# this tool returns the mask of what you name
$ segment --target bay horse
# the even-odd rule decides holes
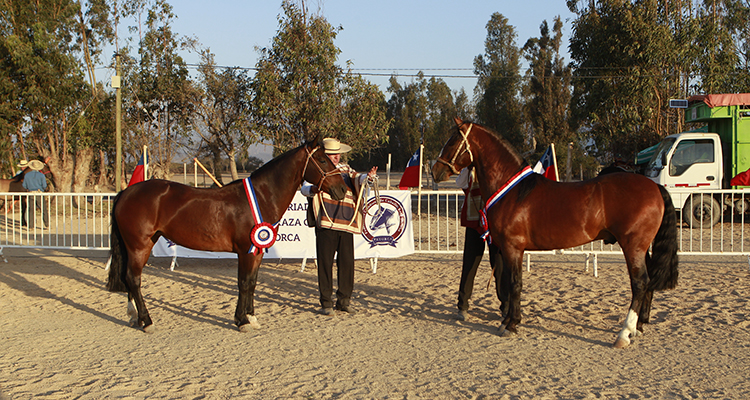
[[[502,334],[515,333],[521,320],[522,263],[524,251],[564,249],[578,246],[597,240],[620,244],[626,261],[631,283],[632,299],[626,318],[614,344],[617,349],[630,345],[630,337],[643,333],[643,324],[649,322],[653,290],[675,289],[678,278],[677,229],[675,210],[667,190],[643,176],[630,173],[615,173],[602,175],[590,180],[579,182],[557,182],[531,172],[528,164],[505,139],[483,126],[456,118],[457,128],[445,144],[431,172],[436,182],[444,181],[467,166],[474,166],[485,206],[486,220],[492,240],[500,249],[505,268],[510,268],[510,282],[502,284],[510,290],[508,310],[500,328]]]
[[[326,155],[319,137],[269,161],[251,174],[249,190],[243,180],[237,180],[221,188],[196,188],[170,181],[154,179],[141,182],[129,187],[117,194],[112,207],[110,266],[107,288],[111,292],[128,292],[128,311],[131,326],[143,327],[144,332],[151,333],[154,329],[141,292],[141,274],[154,245],[161,235],[177,244],[196,250],[226,252],[235,252],[238,256],[238,279],[239,295],[234,320],[240,331],[245,332],[260,328],[254,309],[254,295],[259,267],[263,257],[262,249],[257,253],[250,248],[257,243],[254,239],[257,214],[251,209],[248,192],[253,191],[262,222],[257,227],[278,222],[291,203],[295,194],[303,180],[314,183],[337,200],[343,199],[347,189],[342,176]],[[268,235],[275,239],[275,232]]]

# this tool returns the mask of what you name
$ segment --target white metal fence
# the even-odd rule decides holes
[[[0,222],[0,248],[15,247],[80,249],[109,250],[110,216],[113,193],[85,193],[75,194],[53,193],[36,194],[32,193],[0,193],[0,200],[3,204]],[[679,239],[679,252],[686,254],[713,255],[741,255],[750,256],[750,227],[745,214],[730,211],[720,212],[714,207],[722,207],[721,203],[750,200],[746,192],[736,191],[731,197],[718,199],[714,202],[705,199],[712,194],[705,194],[693,200],[705,205],[701,211],[718,217],[718,223],[712,226],[708,223],[699,225],[684,223],[683,212],[678,210]],[[415,243],[416,253],[462,253],[465,228],[460,226],[460,209],[463,199],[462,191],[441,190],[437,191],[422,191],[421,197],[414,191],[412,199],[413,224]],[[36,224],[33,228],[22,226],[21,203],[33,204],[32,199],[38,199],[43,201],[49,213],[49,227],[44,227],[40,210],[33,209]],[[564,253],[578,253],[586,255],[607,254],[620,254],[619,245],[606,245],[599,241],[570,249],[564,249]]]

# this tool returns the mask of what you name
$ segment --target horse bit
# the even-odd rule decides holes
[[[470,123],[468,128],[465,133],[458,126],[458,130],[462,137],[462,141],[457,148],[452,158],[450,163],[446,161],[439,157],[435,161],[440,162],[446,165],[451,169],[452,173],[458,175],[461,171],[457,171],[454,165],[457,158],[468,152],[470,157],[471,163],[475,161],[472,153],[470,149],[470,145],[468,140],[468,136],[474,124]],[[465,148],[463,152],[459,153],[462,147]]]

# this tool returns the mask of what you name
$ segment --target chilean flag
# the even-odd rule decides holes
[[[419,181],[419,176],[421,164],[421,147],[417,150],[409,160],[407,164],[406,168],[398,185],[400,189],[404,190],[412,187],[416,187],[420,186]]]
[[[128,187],[137,183],[141,182],[145,180],[145,164],[147,164],[147,157],[144,153],[141,157],[134,171],[128,184]]]
[[[557,166],[555,153],[554,148],[554,144],[551,144],[534,167],[533,171],[553,180],[558,181],[558,170]]]

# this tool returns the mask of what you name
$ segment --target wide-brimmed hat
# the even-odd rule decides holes
[[[28,167],[32,169],[33,170],[39,171],[44,168],[44,163],[38,160],[33,160],[28,163]]]
[[[325,138],[323,141],[326,154],[340,154],[349,152],[353,148],[346,144],[341,143],[338,139],[332,138]]]
[[[28,167],[28,160],[23,159],[25,160],[21,160],[17,166],[17,167],[21,168],[25,168]]]

